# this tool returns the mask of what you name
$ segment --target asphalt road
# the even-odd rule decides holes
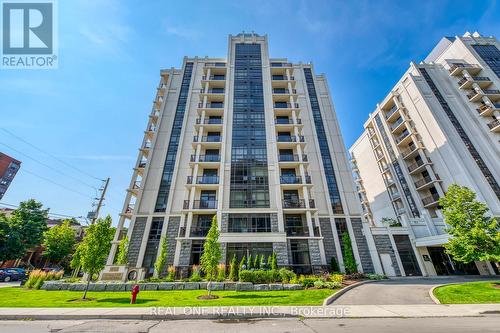
[[[472,333],[477,332],[486,333],[493,332],[498,333],[498,326],[500,316],[491,316],[483,317],[449,318],[418,318],[398,319],[392,318],[370,319],[312,319],[308,320],[290,319],[272,319],[239,321],[221,321],[201,320],[179,321],[121,321],[99,320],[73,321],[0,321],[0,332],[45,333],[65,333],[90,332],[97,333],[104,332],[137,333],[181,332],[185,333],[224,332],[278,333],[313,332],[320,333],[324,332],[375,333],[386,333],[441,332]]]
[[[366,284],[359,286],[348,291],[331,304],[338,305],[393,305],[416,304],[434,304],[429,295],[429,291],[433,286],[450,283],[467,282],[479,280],[487,280],[492,278],[468,277],[456,277],[436,278],[406,278],[385,280]]]

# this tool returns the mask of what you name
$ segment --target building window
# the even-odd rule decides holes
[[[309,98],[319,145],[329,194],[332,208],[334,213],[338,214],[342,214],[343,210],[339,191],[336,179],[332,160],[324,126],[319,105],[319,101],[317,95],[314,83],[312,72],[310,68],[304,68],[304,73],[306,81]]]
[[[193,68],[193,63],[186,63],[183,75],[180,92],[174,117],[168,148],[157,198],[155,209],[156,212],[161,212],[166,210],[169,194],[178,148],[187,101]]]
[[[229,214],[228,231],[229,232],[245,233],[248,232],[271,232],[271,227],[270,214]]]
[[[254,259],[258,254],[259,258],[262,254],[267,262],[268,257],[273,254],[273,248],[272,243],[227,243],[227,252],[226,261],[228,264],[232,260],[233,256],[236,256],[237,262],[240,262],[244,255],[248,260],[250,254]]]
[[[311,271],[310,259],[308,241],[306,240],[290,240],[290,245],[291,261],[293,270],[298,273],[303,274],[309,274]]]
[[[230,208],[262,208],[269,207],[269,185],[267,165],[267,153],[262,75],[261,44],[236,44],[235,55],[233,114],[232,145],[231,152]]]
[[[495,45],[471,45],[474,49],[483,60],[500,79],[500,52]]]
[[[190,234],[191,237],[206,237],[207,234],[211,226],[212,220],[214,215],[197,215],[196,217],[196,221],[191,225]]]
[[[306,221],[305,216],[298,214],[285,214],[284,217],[285,230],[288,236],[309,236],[309,229]]]
[[[192,242],[191,250],[190,265],[198,265],[200,264],[200,260],[203,252],[204,241],[194,240]]]

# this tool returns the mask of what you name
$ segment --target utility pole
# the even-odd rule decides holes
[[[99,217],[99,213],[103,203],[107,189],[109,184],[110,179],[109,177],[104,181],[104,185],[101,191],[101,194],[99,199],[98,200],[97,207],[95,211],[91,220],[91,224],[94,224],[98,217]]]
[[[109,184],[110,179],[109,177],[105,179],[107,180],[103,180],[104,184],[99,190],[100,194],[100,198],[95,198],[95,200],[98,200],[97,204],[94,203],[92,206],[96,206],[95,210],[88,213],[87,218],[91,219],[91,225],[95,223],[98,218],[100,210],[102,206],[105,199],[105,195]],[[72,278],[73,276],[73,278],[77,277],[80,271],[80,267],[78,267],[73,270]]]

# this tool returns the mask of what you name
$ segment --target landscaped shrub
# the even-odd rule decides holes
[[[366,274],[366,277],[371,280],[380,280],[388,278],[384,275],[376,274]]]
[[[347,231],[345,231],[342,235],[342,241],[344,245],[343,255],[344,259],[344,265],[346,274],[350,274],[358,272],[357,271],[357,266],[352,249],[352,246],[350,237]]]
[[[278,269],[277,262],[277,256],[275,252],[273,252],[272,256],[271,267],[269,267],[273,270],[277,270]]]
[[[51,271],[47,273],[41,270],[35,270],[30,273],[28,279],[24,285],[24,287],[29,289],[33,288],[36,289],[40,289],[44,282],[47,281],[55,280],[59,280],[62,278],[64,271],[56,272]]]
[[[238,271],[239,272],[245,269],[247,269],[247,268],[246,264],[247,266],[246,256],[244,255],[239,264]]]
[[[298,282],[305,288],[309,288],[314,287],[314,282],[320,279],[319,277],[311,275],[309,276],[300,275]]]
[[[189,279],[190,282],[198,282],[202,281],[200,270],[200,266],[198,265],[193,265],[192,268],[192,273],[190,278]]]
[[[342,285],[344,277],[342,274],[331,274],[329,278],[331,282],[333,282],[337,284]]]
[[[239,281],[242,282],[253,282],[253,271],[247,270],[240,270],[239,273]]]
[[[340,283],[340,284],[336,282],[330,281],[325,281],[321,279],[315,280],[313,284],[315,288],[320,289],[332,289],[339,288],[343,285]]]
[[[340,271],[336,258],[333,256],[332,255],[330,262],[330,271],[333,272],[338,272]]]
[[[226,280],[226,265],[224,264],[219,264],[217,267],[217,276],[216,280],[219,282],[222,282]]]
[[[364,279],[366,278],[365,274],[357,272],[358,273],[346,274],[344,277],[344,279],[349,280],[355,280]]]
[[[247,269],[249,270],[254,268],[253,265],[253,258],[251,254],[248,256],[247,263]]]
[[[265,258],[263,254],[261,254],[260,259],[260,268],[263,269],[267,269],[269,268],[266,263]]]
[[[174,266],[172,265],[170,265],[167,270],[167,276],[165,280],[168,282],[173,282],[175,279],[176,270]]]
[[[279,271],[275,270],[243,270],[239,272],[239,280],[242,282],[251,282],[255,284],[275,283],[281,281]]]
[[[285,268],[281,268],[278,272],[279,272],[280,279],[282,283],[290,283],[291,281],[296,279],[296,274],[292,271]]]

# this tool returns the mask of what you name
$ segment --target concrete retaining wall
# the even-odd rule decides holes
[[[253,284],[249,282],[212,282],[211,290],[218,291],[224,290],[229,291],[264,291],[287,290],[301,290],[304,288],[299,284],[282,284],[278,283],[272,284]],[[206,290],[208,282],[161,282],[159,283],[137,283],[140,287],[140,291],[173,290]],[[40,289],[50,291],[64,290],[73,291],[84,291],[86,283],[67,283],[55,281],[49,281],[44,283]],[[89,286],[89,291],[130,291],[136,283],[91,283]]]

